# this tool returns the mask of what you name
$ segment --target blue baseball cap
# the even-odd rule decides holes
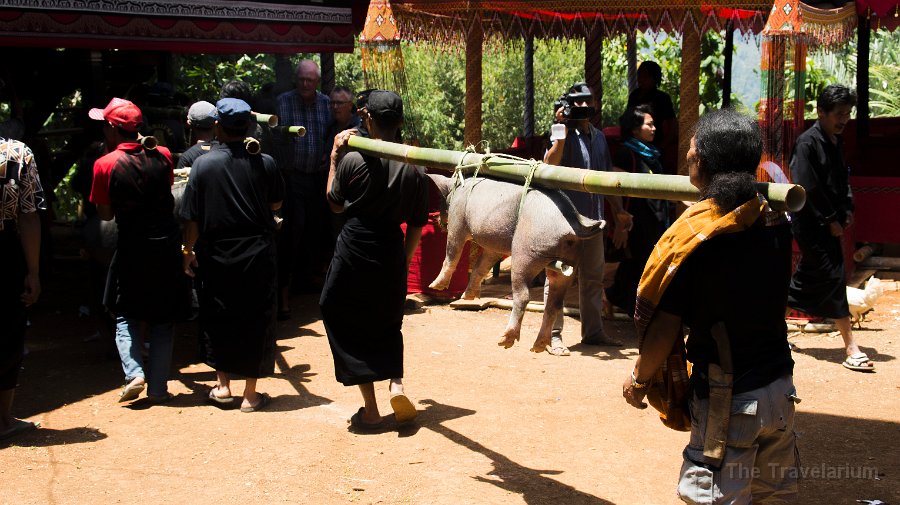
[[[222,126],[228,128],[248,128],[252,115],[250,106],[244,100],[233,98],[224,98],[217,101],[215,111],[211,114],[218,122]]]

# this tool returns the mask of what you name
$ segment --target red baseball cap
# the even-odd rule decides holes
[[[143,123],[143,119],[141,111],[135,104],[130,101],[119,98],[113,98],[104,109],[92,108],[88,114],[91,119],[98,120],[104,120],[115,126],[131,132],[137,132]]]

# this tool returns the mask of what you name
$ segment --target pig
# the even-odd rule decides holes
[[[513,306],[507,326],[498,344],[508,349],[519,339],[522,321],[529,298],[529,283],[545,268],[549,282],[549,290],[539,333],[531,348],[531,352],[544,352],[550,343],[553,323],[562,307],[566,291],[572,282],[572,276],[563,275],[558,269],[546,268],[557,260],[568,266],[578,265],[580,241],[600,235],[606,221],[589,219],[578,213],[571,201],[562,191],[536,187],[529,187],[520,211],[523,185],[479,177],[468,178],[451,193],[454,180],[437,174],[429,174],[443,197],[447,216],[448,239],[445,259],[439,274],[429,287],[438,290],[447,289],[466,241],[472,240],[485,250],[473,266],[463,299],[479,298],[481,282],[493,264],[508,254],[511,258],[511,276]]]

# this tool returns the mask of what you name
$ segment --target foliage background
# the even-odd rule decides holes
[[[414,104],[408,118],[415,123],[420,145],[437,148],[463,149],[465,83],[464,51],[441,51],[433,47],[402,44],[406,76]],[[524,77],[524,43],[489,41],[483,62],[483,136],[493,150],[506,148],[523,129]],[[271,55],[184,55],[176,55],[176,87],[187,99],[215,101],[223,84],[233,79],[244,80],[255,90],[275,81],[275,57]],[[580,40],[539,40],[535,41],[535,118],[537,135],[546,132],[551,124],[553,101],[573,83],[583,80],[584,42]],[[870,116],[900,116],[900,30],[893,33],[878,31],[872,34],[870,58]],[[836,51],[811,53],[807,59],[806,117],[815,118],[815,98],[827,84],[839,83],[855,87],[857,42],[853,40]],[[602,122],[604,126],[616,125],[628,96],[626,40],[621,36],[604,40],[603,71]],[[644,33],[636,37],[639,61],[650,59],[659,62],[663,71],[662,90],[671,95],[677,113],[679,106],[680,62],[680,38],[664,33]],[[701,41],[701,112],[720,106],[725,44],[722,34],[707,33]],[[366,87],[358,48],[353,54],[335,54],[336,83],[358,91]],[[68,186],[62,183],[58,192],[59,217],[73,214],[78,198],[66,193]],[[752,115],[759,103],[742,104],[739,95],[732,93],[732,104]],[[291,57],[291,68],[302,58],[320,59],[318,54],[298,54]],[[735,52],[746,51],[759,41],[751,38],[750,44],[735,44]],[[758,57],[750,56],[749,65],[758,65]],[[76,95],[68,106],[79,103]],[[735,62],[741,60],[741,54],[735,54]]]
[[[438,148],[459,149],[463,147],[465,84],[465,64],[463,50],[445,51],[427,45],[402,45],[407,80],[414,103],[408,119],[414,123],[421,145]],[[493,149],[507,148],[523,128],[524,78],[524,41],[488,41],[483,62],[483,137]],[[256,90],[274,79],[274,56],[268,55],[179,55],[179,89],[194,99],[216,97],[222,84],[232,79],[245,80]],[[579,40],[536,39],[535,44],[535,111],[536,133],[541,134],[548,130],[551,122],[553,101],[573,83],[583,80],[584,42]],[[871,116],[900,116],[900,64],[900,36],[882,31],[873,32],[871,54]],[[825,85],[837,82],[855,87],[856,40],[835,51],[814,53],[808,57],[806,87],[807,117],[815,117],[815,98]],[[627,101],[628,87],[625,36],[604,40],[602,122],[604,126],[615,125]],[[650,59],[659,62],[663,71],[662,90],[671,95],[677,113],[679,107],[680,61],[680,37],[665,33],[641,33],[637,37],[638,61]],[[701,41],[701,111],[720,107],[725,45],[723,34],[708,32]],[[335,54],[336,82],[356,90],[366,88],[358,47],[353,54]],[[748,113],[754,114],[759,103],[742,103],[740,96],[732,92],[732,105]],[[299,54],[292,57],[292,66],[304,57],[318,60],[318,54]],[[735,44],[736,52],[747,45]]]

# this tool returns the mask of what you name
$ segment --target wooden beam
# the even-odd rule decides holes
[[[335,66],[334,53],[320,53],[321,71],[321,83],[320,85],[322,93],[328,95],[335,88]]]

